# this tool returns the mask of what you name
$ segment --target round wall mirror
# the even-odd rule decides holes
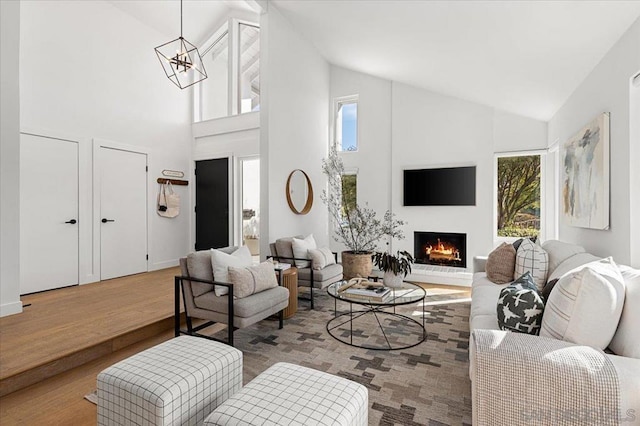
[[[286,189],[286,195],[288,204],[291,210],[296,214],[304,215],[310,212],[313,202],[313,191],[311,182],[307,174],[303,170],[297,169],[291,172],[287,180]]]

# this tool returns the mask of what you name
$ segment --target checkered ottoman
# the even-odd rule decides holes
[[[368,422],[368,391],[364,386],[346,379],[308,368],[287,363],[277,363],[258,376],[237,393],[217,408],[204,422],[205,426],[222,425],[346,425],[366,426]]]
[[[242,387],[242,352],[225,344],[190,336],[181,336],[146,350],[117,363],[101,372],[97,379],[97,394],[98,398],[97,419],[98,425],[191,425],[201,424],[207,415]]]

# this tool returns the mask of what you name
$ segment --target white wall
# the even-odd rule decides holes
[[[630,264],[636,268],[640,268],[640,227],[640,192],[640,160],[640,68],[636,78],[630,84],[630,152],[629,160],[630,168],[630,235],[631,235]]]
[[[331,66],[331,99],[330,122],[330,140],[334,141],[335,98],[353,95],[358,95],[358,140],[359,144],[357,152],[344,152],[340,154],[347,170],[352,169],[358,169],[357,184],[357,198],[360,205],[367,203],[381,218],[385,211],[391,209],[391,109],[391,81],[382,79],[336,66]],[[331,248],[335,251],[347,250],[341,243],[335,242],[331,237]],[[380,241],[380,249],[384,248],[387,241]]]
[[[392,242],[392,250],[402,249],[413,252],[413,231],[463,232],[468,234],[467,264],[470,269],[473,256],[488,253],[495,244],[493,237],[493,220],[494,152],[504,152],[541,149],[546,148],[547,123],[496,110],[490,107],[367,75],[342,68],[331,66],[331,98],[359,94],[358,116],[359,152],[342,154],[346,167],[358,167],[358,203],[368,202],[380,214],[390,208],[398,218],[409,222],[404,228],[405,240]],[[477,165],[477,205],[472,207],[404,207],[402,198],[403,190],[403,169],[422,168],[459,165]],[[342,249],[341,245],[333,243],[333,249]],[[383,240],[378,248],[386,248]]]
[[[599,114],[603,112],[611,112],[610,129],[610,229],[605,231],[585,229],[564,225],[561,218],[559,229],[560,239],[576,243],[585,247],[588,251],[601,256],[613,256],[617,262],[626,264],[630,263],[630,240],[640,238],[638,234],[631,235],[631,221],[639,218],[631,216],[630,195],[632,191],[638,192],[638,188],[632,188],[630,184],[630,127],[631,121],[640,119],[630,116],[630,101],[629,80],[640,68],[640,18],[630,28],[611,49],[553,117],[550,121],[548,140],[550,144],[557,140],[563,143]]]
[[[105,1],[31,1],[22,3],[20,68],[21,129],[43,134],[73,135],[84,140],[102,139],[149,150],[149,232],[149,268],[153,270],[177,264],[177,259],[188,251],[189,221],[188,190],[184,187],[175,187],[181,196],[185,213],[174,219],[160,218],[155,211],[157,180],[163,169],[187,171],[189,166],[191,131],[191,89],[180,90],[166,78],[153,49],[168,40],[166,36],[159,33]],[[93,265],[81,264],[81,282],[86,282],[90,273],[98,267],[99,258],[95,252]],[[81,171],[91,161],[90,154],[81,157]],[[91,243],[80,241],[96,250],[100,247],[95,238]],[[90,172],[81,176],[82,181],[91,180]],[[100,212],[88,212],[96,222]],[[91,238],[90,234],[80,238]]]
[[[0,1],[0,39],[1,45],[0,76],[1,80],[0,91],[1,102],[0,111],[0,232],[2,236],[0,240],[0,317],[22,312],[22,306],[19,295],[19,250],[20,246],[19,235],[20,222],[19,214],[20,198],[19,165],[20,147],[19,143],[20,107],[19,88],[20,84],[19,65],[20,33],[20,1]]]
[[[493,108],[426,91],[394,82],[392,111],[393,125],[392,207],[395,214],[409,223],[405,228],[406,239],[394,244],[393,249],[413,251],[413,231],[454,232],[467,234],[467,266],[471,267],[472,256],[489,253],[493,245],[493,137]],[[419,206],[403,207],[403,170],[408,169],[476,165],[476,206]]]
[[[329,65],[316,50],[313,45],[299,35],[273,4],[269,4],[269,11],[261,16],[261,141],[261,251],[263,255],[269,252],[267,244],[278,238],[299,234],[313,233],[319,245],[328,246],[328,211],[320,199],[320,194],[327,182],[321,170],[321,160],[328,154],[328,129],[330,78]],[[295,169],[303,169],[309,176],[314,188],[314,203],[309,215],[295,215],[288,207],[285,195],[286,178]]]

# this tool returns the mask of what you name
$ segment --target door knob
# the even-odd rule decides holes
[[[74,219],[71,219],[71,220],[64,222],[67,224],[75,224],[78,222]]]
[[[112,222],[114,222],[114,220],[111,220],[104,218],[100,221],[103,223]]]

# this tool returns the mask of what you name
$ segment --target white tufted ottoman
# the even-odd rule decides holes
[[[262,373],[216,409],[205,421],[205,426],[240,425],[345,425],[367,426],[368,422],[368,392],[365,386],[346,379],[312,369],[287,363],[277,363]]]
[[[242,352],[225,344],[190,336],[180,336],[139,353],[117,363],[101,372],[97,379],[97,394],[98,398],[97,419],[98,425],[189,425],[201,424],[207,415],[242,387]]]

